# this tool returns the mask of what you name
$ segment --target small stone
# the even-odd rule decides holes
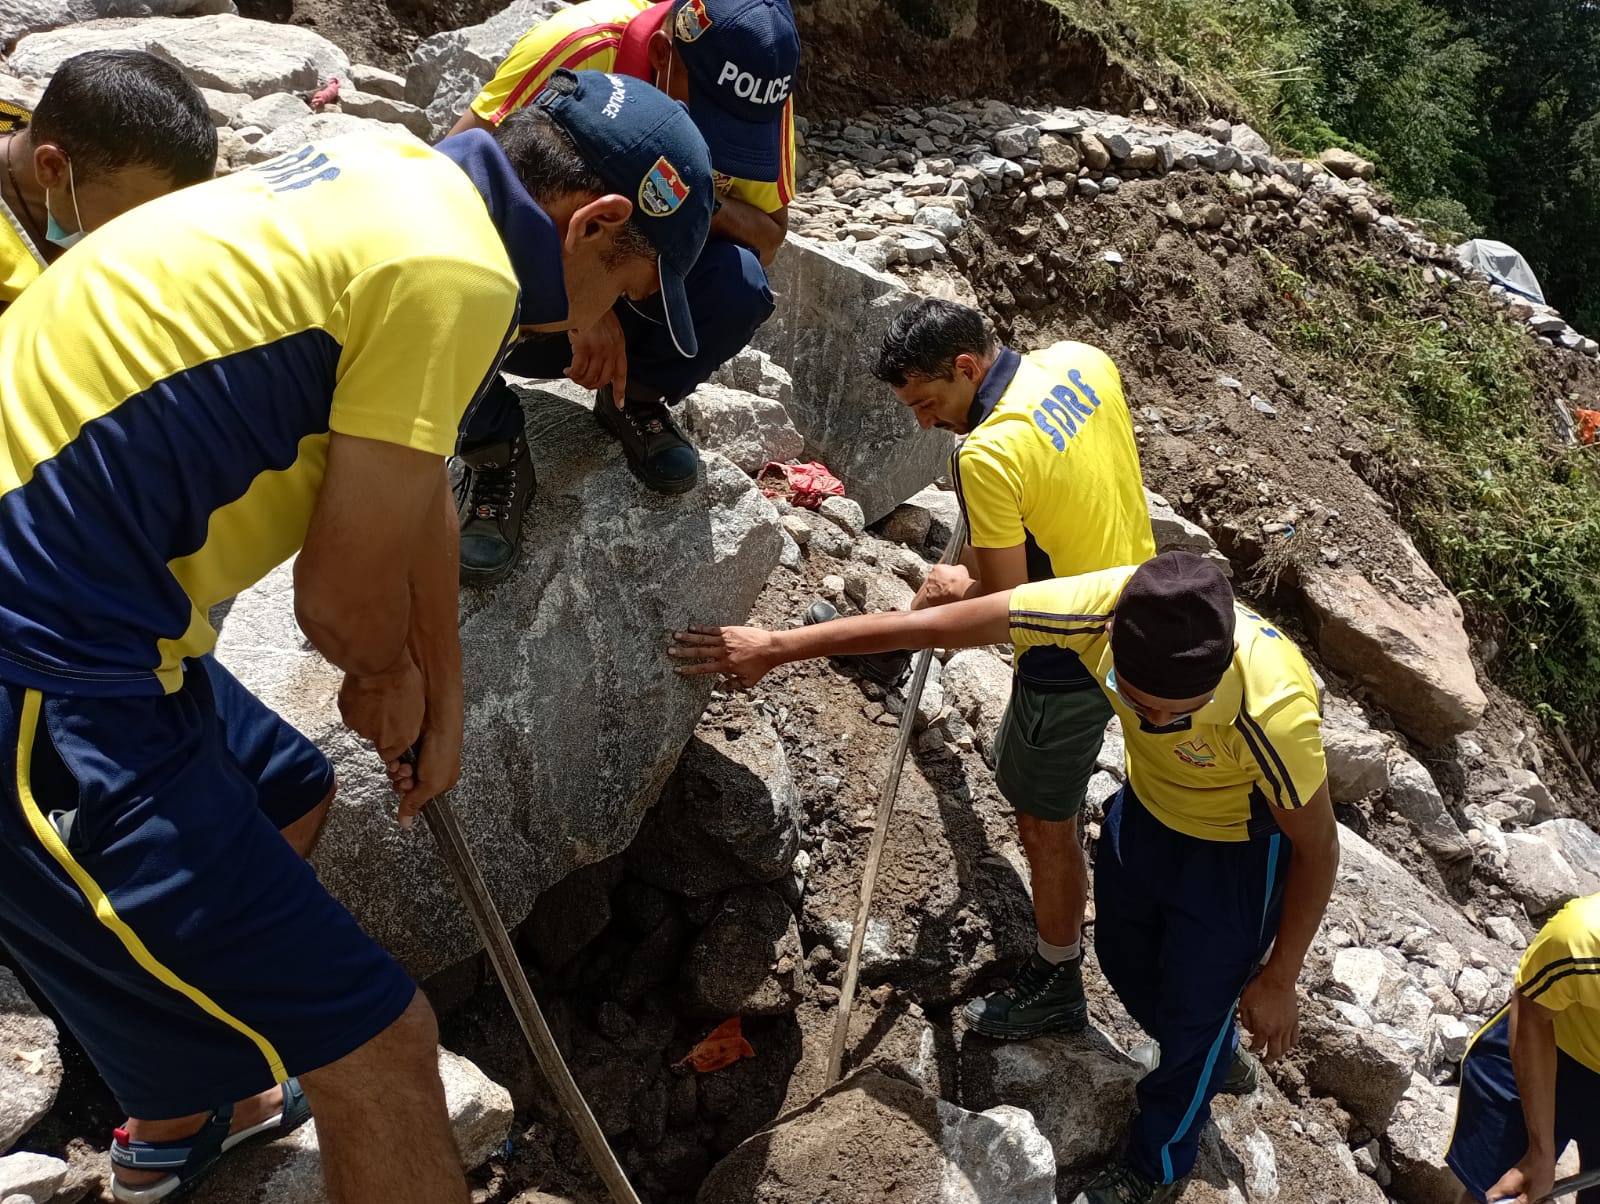
[[[1083,163],[1091,169],[1103,171],[1110,165],[1111,155],[1105,144],[1094,134],[1086,132],[1080,136],[1081,155]]]
[[[1267,416],[1276,416],[1278,411],[1273,405],[1257,395],[1252,394],[1250,398],[1250,404],[1252,409]]]
[[[1149,171],[1155,169],[1158,162],[1157,150],[1149,146],[1140,145],[1132,148],[1124,163],[1129,169],[1137,171]]]
[[[1076,186],[1079,195],[1092,200],[1100,194],[1101,190],[1099,183],[1086,177],[1077,179]]]

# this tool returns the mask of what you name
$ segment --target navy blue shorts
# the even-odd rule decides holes
[[[1445,1161],[1477,1200],[1484,1200],[1489,1189],[1527,1153],[1528,1136],[1509,1049],[1509,1006],[1476,1036],[1463,1061],[1457,1117]],[[1562,1052],[1558,1052],[1555,1131],[1557,1155],[1571,1142],[1577,1142],[1586,1171],[1600,1165],[1600,1074]],[[1600,1187],[1580,1192],[1577,1204],[1600,1204]]]
[[[414,996],[412,981],[325,890],[278,830],[309,813],[333,789],[332,767],[313,746],[208,657],[188,663],[183,689],[165,697],[79,699],[0,684],[0,939],[75,1034],[128,1115],[153,1120],[206,1111],[345,1056],[393,1023]]]

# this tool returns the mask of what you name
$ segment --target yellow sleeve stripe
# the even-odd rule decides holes
[[[782,132],[778,186],[778,196],[782,206],[787,206],[792,200],[795,194],[795,154],[793,112],[793,96],[786,101],[782,119]]]
[[[1242,703],[1236,725],[1243,735],[1259,767],[1274,791],[1276,806],[1285,809],[1296,809],[1304,805],[1295,788],[1292,777],[1261,726]]]
[[[74,860],[56,830],[42,812],[31,790],[31,760],[41,714],[42,696],[38,690],[27,689],[20,718],[16,765],[18,793],[27,822],[38,840],[74,881],[94,910],[97,919],[116,936],[138,964],[160,982],[184,996],[208,1014],[252,1041],[265,1059],[276,1084],[290,1077],[276,1049],[264,1036],[222,1008],[204,992],[184,980],[158,960],[116,912],[109,898],[84,868]]]

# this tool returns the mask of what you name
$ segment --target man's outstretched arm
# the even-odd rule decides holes
[[[974,647],[1010,641],[1010,591],[931,608],[864,615],[781,631],[769,631],[748,627],[696,628],[676,633],[668,654],[685,662],[676,671],[684,676],[715,675],[734,677],[743,685],[753,685],[776,665],[804,659],[936,647]]]

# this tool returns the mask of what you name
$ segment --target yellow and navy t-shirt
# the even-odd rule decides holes
[[[1149,560],[1155,550],[1132,425],[1117,368],[1105,352],[1070,340],[1024,355],[1004,348],[982,380],[969,417],[969,434],[952,457],[952,480],[965,514],[972,547],[990,549],[1028,546],[1030,581],[1073,576]],[[1040,646],[1018,660],[1018,675],[1036,689],[1089,689],[1094,683],[1071,649]]]
[[[1125,566],[1081,576],[1019,586],[1011,595],[1011,636],[1018,656],[1033,647],[1055,645],[1075,651],[1100,684],[1122,722],[1129,782],[1144,805],[1169,828],[1200,839],[1239,842],[1268,827],[1273,807],[1292,811],[1306,804],[1327,779],[1318,692],[1304,657],[1290,640],[1260,616],[1237,603],[1236,653],[1212,700],[1192,717],[1184,731],[1144,731],[1139,717],[1104,683],[1113,666],[1107,624],[1134,567]]]
[[[495,124],[532,100],[557,68],[614,72],[652,82],[646,49],[650,38],[671,16],[672,0],[586,0],[557,12],[523,36],[469,107],[482,119]],[[788,206],[794,196],[795,150],[792,96],[784,107],[780,179],[773,181],[753,181],[714,171],[714,180],[718,195],[743,201],[769,214]]]
[[[1594,1072],[1600,1073],[1600,893],[1568,902],[1544,927],[1523,954],[1516,978],[1516,988],[1523,997],[1556,1012],[1555,1033],[1558,1048]]]
[[[4,201],[0,198],[0,312],[4,311],[44,270],[46,261],[16,215]]]
[[[387,134],[330,140],[148,203],[97,230],[35,282],[0,322],[0,679],[52,693],[116,696],[170,693],[181,685],[182,661],[214,646],[208,608],[253,583],[300,548],[320,486],[330,430],[449,455],[461,415],[495,367],[513,331],[519,296],[517,271],[481,193],[463,169],[435,150]]]

